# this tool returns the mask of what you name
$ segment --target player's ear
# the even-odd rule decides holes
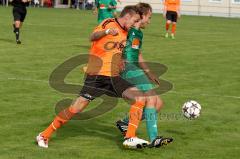
[[[130,14],[128,13],[124,16],[126,20],[130,19]]]

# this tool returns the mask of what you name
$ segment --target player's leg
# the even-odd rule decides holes
[[[172,24],[171,37],[173,39],[175,39],[176,29],[177,22],[177,18],[178,16],[176,12],[175,12],[173,13],[172,14]]]
[[[20,37],[20,29],[23,23],[26,16],[27,11],[26,9],[22,9],[14,7],[13,10],[14,24],[13,24],[15,36],[16,38],[16,42],[17,44],[21,44]]]
[[[117,95],[118,96],[127,99],[131,104],[130,110],[129,113],[129,123],[127,131],[126,130],[125,140],[123,143],[124,146],[128,148],[139,148],[147,146],[149,143],[148,141],[140,139],[136,137],[136,131],[138,127],[140,121],[142,117],[142,114],[143,108],[145,105],[145,99],[144,94],[131,84],[125,80],[120,77],[113,77],[112,80],[112,85],[113,89]]]
[[[172,22],[171,19],[171,12],[167,11],[166,16],[166,22],[165,27],[166,31],[165,36],[167,39],[169,36],[169,29]]]
[[[125,137],[125,141],[123,143],[124,146],[128,148],[139,148],[146,147],[149,143],[148,141],[140,139],[136,137],[136,131],[138,127],[142,117],[143,108],[144,108],[146,100],[143,93],[139,91],[136,87],[131,87],[133,88],[129,88],[123,92],[123,97],[131,100],[132,102],[129,113],[129,121],[128,126]]]
[[[157,111],[155,107],[157,102],[157,98],[153,91],[149,90],[151,91],[149,91],[145,93],[147,98],[146,107],[144,111],[145,118],[146,120],[146,124],[147,132],[150,142],[151,142],[158,136],[157,121]]]
[[[89,100],[86,99],[82,97],[80,97],[76,99],[71,106],[63,110],[57,115],[49,126],[42,132],[38,135],[36,139],[40,147],[47,148],[48,146],[48,141],[53,133],[63,125],[68,122],[71,118],[79,112],[83,111],[85,107],[89,104]]]
[[[13,7],[13,13],[12,11],[14,20],[13,26],[14,30],[13,31],[15,34],[17,44],[21,44],[21,41],[19,40],[20,32],[21,20],[20,22],[21,16],[21,14],[19,8]]]
[[[97,88],[101,86],[101,83],[98,81],[96,76],[87,76],[85,80],[84,85],[80,93],[80,97],[79,97],[74,101],[72,105],[67,108],[63,110],[56,116],[51,124],[42,132],[37,136],[37,141],[39,146],[42,147],[47,148],[48,146],[48,141],[53,133],[64,124],[67,122],[76,114],[83,111],[85,107],[87,107],[90,101],[94,99],[96,97],[100,96],[105,92],[100,89]]]
[[[155,87],[151,84],[151,83],[143,70],[139,69],[140,68],[134,65],[136,64],[127,64],[126,66],[126,70],[121,74],[122,78],[126,79],[129,82],[135,86],[142,92],[147,92]],[[127,116],[123,118],[123,119],[116,122],[116,125],[120,131],[121,131],[124,136],[126,132],[126,131],[129,121],[129,116]],[[143,110],[142,121],[145,117],[144,113],[146,108],[144,108]]]
[[[146,100],[143,93],[139,91],[135,86],[124,91],[123,94],[124,98],[126,98],[132,100],[131,109],[130,107],[129,116],[129,124],[128,129],[126,133],[126,138],[135,137],[136,135],[136,131],[138,127],[140,121],[142,117],[143,108],[144,108]]]

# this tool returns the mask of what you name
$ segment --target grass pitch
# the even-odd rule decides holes
[[[171,136],[175,139],[173,144],[159,149],[127,150],[123,148],[121,136],[115,127],[114,122],[124,116],[128,109],[127,103],[121,100],[118,101],[118,105],[112,111],[93,119],[85,121],[71,121],[58,131],[51,140],[48,149],[41,149],[35,145],[34,140],[36,135],[50,123],[55,115],[54,105],[63,98],[75,98],[73,94],[58,92],[49,86],[48,81],[51,72],[59,65],[71,57],[88,52],[90,44],[88,38],[92,30],[97,23],[96,18],[91,12],[66,9],[48,9],[30,8],[21,33],[22,45],[16,45],[11,23],[12,19],[11,8],[0,7],[0,110],[0,159],[51,159],[55,158],[64,159],[95,158],[109,159],[136,158],[193,159],[228,159],[239,158],[240,152],[240,129],[239,125],[240,115],[240,68],[240,37],[240,23],[239,19],[208,17],[183,16],[178,24],[176,40],[167,39],[163,38],[164,32],[164,20],[160,14],[154,14],[150,25],[144,32],[144,38],[143,53],[146,60],[160,63],[168,66],[168,71],[160,77],[170,82],[175,86],[171,91],[161,96],[165,102],[165,106],[160,115],[158,123],[160,135]],[[202,113],[199,119],[191,121],[184,119],[180,114],[182,104],[189,99],[197,100],[202,106]],[[82,83],[83,74],[77,67],[70,74],[65,81],[69,83]],[[139,136],[147,139],[144,121],[138,131]],[[97,101],[90,106],[94,107]]]

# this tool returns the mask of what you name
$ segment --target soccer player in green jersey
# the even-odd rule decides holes
[[[146,122],[147,132],[151,143],[149,147],[159,147],[163,145],[166,145],[174,140],[171,138],[164,138],[158,136],[157,123],[157,112],[162,108],[163,104],[162,100],[158,96],[153,89],[154,85],[149,81],[151,81],[158,85],[160,84],[159,80],[150,70],[144,60],[141,52],[143,35],[141,29],[144,29],[150,22],[152,11],[151,5],[144,3],[140,3],[136,5],[141,13],[142,17],[141,21],[135,24],[135,26],[129,30],[128,35],[126,46],[124,51],[123,56],[125,63],[124,71],[122,72],[121,77],[134,85],[140,90],[147,96],[147,100],[146,109],[145,107],[142,119],[145,118]],[[129,117],[127,117],[122,120],[116,122],[118,129],[124,134],[128,126]]]
[[[95,3],[98,14],[98,22],[99,24],[104,20],[108,18],[115,18],[113,17],[117,14],[115,13],[116,11],[117,2],[114,0],[95,0]]]

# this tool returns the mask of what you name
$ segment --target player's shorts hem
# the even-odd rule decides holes
[[[176,11],[167,11],[166,15],[166,19],[172,21],[173,22],[177,22],[177,18],[178,16]]]
[[[117,97],[122,98],[122,96],[123,92],[129,88],[133,87],[133,85],[128,82],[120,77],[120,76],[113,77],[98,75],[87,75],[85,80],[84,85],[82,89],[78,95],[84,98],[85,98],[90,101],[95,99],[95,98],[105,94],[106,95],[113,97]]]

